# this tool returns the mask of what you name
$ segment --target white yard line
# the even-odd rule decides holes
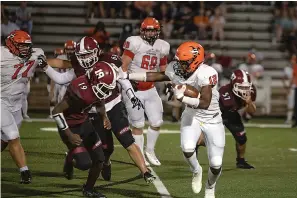
[[[293,152],[297,152],[297,148],[289,148],[289,150]]]
[[[163,183],[160,179],[159,177],[153,169],[153,168],[150,167],[151,172],[156,178],[154,182],[153,183],[158,192],[161,196],[161,198],[172,198],[170,194],[167,189]]]

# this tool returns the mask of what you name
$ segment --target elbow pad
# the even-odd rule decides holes
[[[68,127],[69,129],[69,127],[63,114],[64,113],[57,113],[59,114],[55,114],[54,113],[53,118],[56,122],[58,126],[61,130],[66,130]]]

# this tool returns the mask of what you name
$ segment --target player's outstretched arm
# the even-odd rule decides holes
[[[65,134],[68,138],[71,143],[78,146],[79,145],[81,144],[82,140],[78,134],[73,134],[69,128],[69,127],[64,116],[63,112],[70,107],[69,104],[65,98],[62,101],[56,105],[52,112],[53,116],[53,118],[58,126]]]
[[[129,56],[125,54],[123,54],[122,57],[122,65],[119,69],[119,78],[126,79],[128,74],[127,73],[129,65],[132,61],[132,58]]]
[[[67,69],[72,68],[71,62],[67,60],[63,60],[55,58],[53,59],[47,59],[47,63],[53,67],[63,69]]]
[[[128,75],[128,79],[131,80],[141,81],[150,82],[155,82],[166,81],[170,81],[169,77],[164,73],[166,72],[144,72],[142,73],[132,73]]]
[[[44,70],[45,72],[55,83],[63,85],[64,84],[66,84],[70,82],[74,79],[76,78],[76,76],[73,69],[67,71],[67,72],[62,73],[55,71],[49,64],[45,70]]]
[[[245,111],[250,114],[252,114],[256,112],[256,106],[254,102],[252,101],[251,96],[248,96],[245,101],[246,105],[245,107]]]

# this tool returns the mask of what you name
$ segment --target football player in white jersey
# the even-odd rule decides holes
[[[121,68],[123,77],[127,76],[127,73],[145,72],[154,71],[152,72],[164,71],[167,65],[167,57],[169,53],[170,47],[169,43],[163,40],[159,39],[160,29],[160,24],[155,18],[149,17],[142,22],[140,30],[140,36],[132,36],[127,38],[123,46],[124,50],[122,58],[123,64]],[[129,99],[123,94],[125,103],[128,113],[129,121],[132,126],[132,131],[135,142],[140,148],[143,154],[144,141],[143,128],[145,125],[145,114],[146,114],[149,122],[149,126],[147,134],[147,143],[145,152],[146,156],[150,163],[157,166],[161,165],[160,161],[157,158],[154,151],[155,145],[159,135],[159,131],[163,121],[163,108],[162,101],[158,94],[153,82],[140,82],[136,81],[136,95],[144,105],[144,109],[138,110],[135,109]],[[146,164],[149,165],[149,164],[146,160]]]
[[[293,76],[293,65],[296,64],[296,55],[292,55],[290,62],[291,63],[290,66],[286,66],[284,69],[283,84],[284,88],[288,90],[287,93],[287,118],[285,122],[287,124],[291,124],[293,115],[294,105],[294,86],[290,87],[289,85]]]
[[[51,79],[51,84],[50,91],[53,92],[49,95],[53,97],[50,98],[50,116],[55,104],[55,103],[59,103],[63,98],[66,92],[69,83],[64,84],[60,84],[56,83],[52,80]],[[67,40],[64,45],[64,49],[59,48],[55,50],[55,58],[63,60],[70,61],[70,57],[74,54],[75,50],[76,44],[77,43],[72,40]],[[70,68],[56,68],[54,69],[60,73],[64,73],[72,69]]]
[[[23,118],[21,112],[23,96],[30,77],[32,77],[36,68],[39,64],[38,60],[38,56],[44,53],[42,49],[36,48],[32,48],[32,41],[30,35],[25,32],[20,30],[17,30],[10,33],[5,42],[5,46],[1,46],[1,113],[2,117],[1,122],[1,151],[3,151],[8,144],[9,148],[9,151],[13,159],[20,170],[21,174],[21,178],[20,183],[31,184],[31,174],[26,164],[26,157],[22,146],[20,142],[19,129]]]
[[[128,79],[143,81],[165,81],[170,80],[175,84],[190,85],[196,88],[200,93],[200,97],[194,98],[184,96],[185,87],[183,85],[179,90],[176,85],[172,88],[177,99],[186,104],[186,107],[182,115],[181,126],[181,146],[186,162],[188,163],[193,174],[192,183],[192,188],[195,194],[201,192],[202,168],[197,159],[195,151],[196,144],[202,132],[205,138],[209,163],[208,178],[205,189],[205,198],[215,198],[215,186],[222,170],[222,161],[225,143],[225,130],[222,122],[221,113],[219,105],[219,92],[217,91],[218,75],[214,68],[204,64],[204,50],[202,46],[195,42],[190,41],[182,44],[177,49],[175,57],[175,61],[169,63],[165,72],[152,73],[154,72],[128,74]]]

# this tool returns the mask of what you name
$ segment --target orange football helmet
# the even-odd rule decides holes
[[[6,46],[10,51],[13,54],[20,57],[21,58],[30,58],[32,53],[32,41],[31,37],[27,32],[20,30],[15,30],[9,34],[5,41]]]
[[[140,32],[141,37],[152,45],[154,44],[154,43],[159,37],[161,31],[161,27],[159,21],[152,17],[148,17],[146,18],[145,18],[141,25]]]
[[[57,48],[56,50],[55,48],[54,55],[56,57],[60,55],[64,54],[64,50],[61,48]]]
[[[189,41],[181,44],[177,49],[175,56],[175,60],[180,63],[181,69],[182,73],[183,71],[183,76],[188,76],[192,74],[198,68],[200,64],[204,62],[204,48],[198,43],[193,41]]]
[[[77,43],[72,40],[67,40],[64,45],[64,51],[68,59],[70,60],[70,56],[74,54],[76,45],[76,44]]]

